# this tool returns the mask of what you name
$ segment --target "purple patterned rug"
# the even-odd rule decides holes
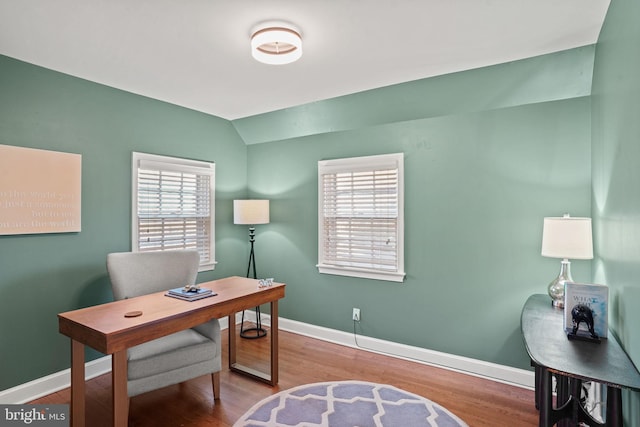
[[[293,388],[268,397],[255,405],[236,422],[233,427],[260,427],[293,426],[316,427],[410,427],[428,426],[443,427],[467,427],[466,423],[441,406],[425,398],[388,385],[357,381],[344,381],[309,384]]]

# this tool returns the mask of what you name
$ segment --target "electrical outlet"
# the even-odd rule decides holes
[[[360,320],[360,309],[358,308],[353,308],[352,316],[352,320],[359,322]]]

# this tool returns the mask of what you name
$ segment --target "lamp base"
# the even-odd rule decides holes
[[[267,331],[262,327],[260,307],[258,305],[255,309],[256,318],[256,322],[255,327],[247,328],[244,327],[244,316],[245,312],[243,310],[242,315],[240,333],[240,337],[247,339],[255,339],[264,337],[267,335]]]
[[[548,289],[548,293],[552,300],[553,307],[560,309],[564,309],[564,304],[565,286],[566,282],[572,282],[573,280],[570,273],[570,263],[567,258],[561,261],[561,267],[560,274],[549,284]]]
[[[564,309],[564,300],[552,300],[552,305],[554,308],[563,309]]]
[[[241,337],[247,339],[255,339],[264,337],[267,335],[267,331],[265,329],[259,328],[244,328],[240,334]]]

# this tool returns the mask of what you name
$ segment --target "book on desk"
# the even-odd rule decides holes
[[[213,296],[218,295],[210,289],[204,288],[190,288],[180,287],[171,289],[165,293],[165,295],[171,297],[187,301],[194,301]]]

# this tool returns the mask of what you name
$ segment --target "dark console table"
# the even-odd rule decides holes
[[[541,294],[531,295],[524,306],[521,318],[521,324],[525,345],[536,374],[535,385],[536,406],[540,411],[539,427],[550,427],[559,422],[575,426],[582,421],[591,426],[601,425],[623,427],[621,389],[626,388],[640,392],[640,374],[614,336],[610,333],[608,338],[596,343],[568,339],[563,328],[563,310],[552,307],[550,296]],[[580,404],[580,393],[583,381],[593,381],[607,385],[607,395],[606,416],[604,424],[592,418]],[[556,375],[557,385],[557,395],[555,409],[552,404],[552,375]]]

